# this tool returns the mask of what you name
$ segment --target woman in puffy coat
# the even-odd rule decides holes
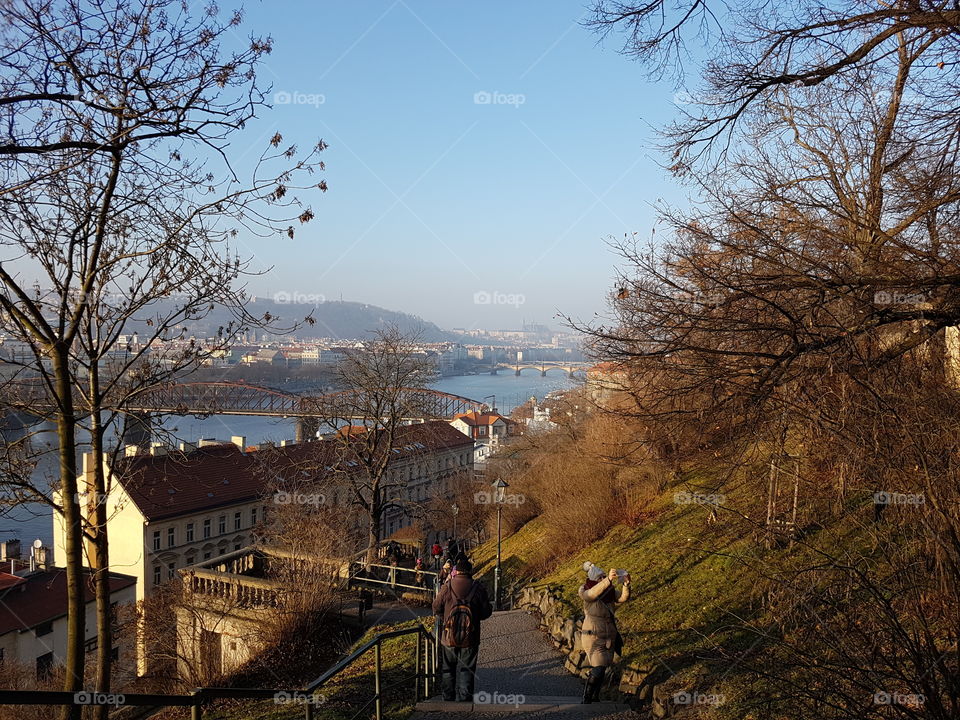
[[[583,564],[587,574],[586,582],[579,588],[579,595],[584,604],[584,617],[581,633],[581,641],[591,668],[584,690],[583,703],[589,703],[597,701],[606,670],[612,663],[618,634],[614,613],[615,607],[627,602],[630,595],[630,575],[623,575],[622,586],[618,592],[614,584],[618,575],[616,570],[612,568],[605,575],[602,569],[590,562]]]

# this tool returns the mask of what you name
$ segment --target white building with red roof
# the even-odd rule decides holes
[[[232,443],[209,445],[188,452],[168,450],[125,457],[106,469],[113,481],[105,501],[107,506],[111,569],[136,577],[138,601],[149,595],[154,588],[177,576],[177,570],[254,544],[256,528],[273,502],[266,494],[279,477],[302,472],[303,466],[323,467],[323,457],[331,457],[326,468],[332,478],[338,441],[325,440],[250,451]],[[409,505],[450,490],[449,476],[473,468],[473,440],[441,420],[400,427],[388,467],[392,483]],[[334,486],[322,475],[308,478],[322,492],[324,505],[351,510],[352,496],[345,487]],[[383,518],[383,537],[411,524],[413,518],[395,506]],[[55,515],[55,557],[65,557],[63,520]],[[92,472],[90,456],[84,457],[84,472]],[[363,517],[356,513],[358,528]]]

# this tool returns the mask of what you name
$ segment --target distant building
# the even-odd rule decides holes
[[[477,444],[475,449],[474,464],[483,464],[490,453],[496,449],[499,445],[518,433],[519,428],[516,422],[496,412],[483,412],[474,411],[459,414],[449,423],[456,429],[472,438]]]

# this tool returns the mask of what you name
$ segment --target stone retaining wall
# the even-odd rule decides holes
[[[550,637],[557,649],[566,655],[564,666],[572,674],[585,678],[590,668],[581,641],[582,614],[572,609],[563,601],[559,590],[548,587],[526,587],[521,590],[513,606],[537,613],[540,626]],[[682,716],[684,709],[671,702],[671,698],[657,682],[659,669],[651,666],[622,665],[622,658],[616,655],[614,665],[607,671],[605,686],[618,689],[622,693],[632,696],[638,701],[649,704],[655,717],[660,718]]]

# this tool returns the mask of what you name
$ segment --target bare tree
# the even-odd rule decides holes
[[[323,164],[316,159],[323,142],[301,153],[275,133],[244,182],[228,160],[229,141],[266,103],[255,76],[259,61],[270,49],[270,39],[253,37],[235,52],[222,50],[242,22],[239,14],[222,19],[214,10],[192,13],[172,0],[136,7],[123,2],[25,0],[2,7],[0,102],[9,139],[0,147],[0,217],[5,249],[0,271],[0,323],[7,335],[30,348],[7,388],[8,406],[30,411],[57,424],[59,466],[56,481],[66,528],[69,618],[65,689],[78,690],[83,684],[83,613],[80,582],[84,517],[78,498],[76,456],[79,418],[90,418],[94,449],[99,459],[107,421],[100,412],[121,410],[132,393],[196,363],[253,319],[243,315],[244,293],[235,283],[248,271],[248,262],[229,252],[229,241],[243,232],[293,237],[293,223],[310,221],[314,214],[295,197],[296,188],[325,188],[324,184],[301,180]],[[191,340],[187,324],[202,317],[216,303],[238,308],[238,325],[222,328],[213,342]],[[105,520],[95,502],[87,535],[94,542],[94,567],[108,568]],[[108,599],[102,598],[97,690],[109,690]],[[119,336],[141,322],[142,342],[111,368],[106,362]],[[100,470],[94,472],[90,494],[96,499],[109,489]],[[40,482],[32,494],[40,501],[49,494]],[[22,381],[30,381],[34,389],[24,393]]]
[[[588,328],[596,355],[627,367],[633,407],[618,410],[640,424],[652,447],[657,436],[670,438],[659,457],[679,456],[720,471],[719,484],[737,500],[713,508],[713,517],[761,537],[780,529],[790,554],[739,552],[735,559],[752,572],[766,612],[760,621],[730,612],[729,620],[764,648],[754,656],[713,647],[727,666],[734,659],[765,680],[765,695],[747,699],[741,709],[833,718],[913,717],[948,718],[958,711],[955,616],[960,606],[957,585],[956,384],[957,267],[958,184],[956,128],[944,134],[937,113],[936,71],[928,57],[948,33],[901,29],[867,65],[844,67],[805,85],[764,88],[763,102],[751,105],[748,123],[709,171],[692,163],[678,170],[700,193],[693,208],[663,210],[668,239],[647,245],[631,237],[617,244],[629,267],[610,300],[614,316],[609,326]],[[783,458],[790,462],[794,520],[763,513],[762,500],[775,490],[757,466],[775,469]],[[924,698],[917,703],[885,703],[873,699],[876,694]],[[914,504],[892,508],[891,495],[914,499]],[[697,552],[726,552],[706,541]],[[674,148],[692,149],[690,135]]]
[[[375,338],[362,348],[350,351],[337,368],[337,384],[348,389],[318,408],[319,422],[328,428],[335,429],[336,455],[331,481],[348,486],[352,504],[364,515],[366,527],[366,564],[374,564],[382,539],[384,515],[390,508],[402,508],[401,492],[407,480],[390,469],[404,424],[413,419],[423,417],[424,407],[416,403],[416,390],[425,390],[436,374],[436,364],[416,347],[416,338],[406,336],[394,327],[376,332]]]
[[[955,136],[954,116],[960,101],[957,85],[951,76],[960,60],[960,12],[955,3],[937,1],[834,4],[820,1],[791,6],[744,0],[731,3],[706,0],[640,0],[594,0],[588,24],[604,36],[621,34],[624,54],[642,61],[655,77],[680,73],[693,66],[702,80],[683,104],[684,118],[667,131],[668,143],[680,168],[711,150],[722,151],[734,132],[750,133],[755,111],[762,113],[765,102],[776,94],[802,92],[837,78],[851,83],[897,57],[902,37],[922,45],[926,72],[916,80],[916,100],[926,118],[931,137],[944,139]],[[688,52],[689,47],[704,48],[706,52]]]

